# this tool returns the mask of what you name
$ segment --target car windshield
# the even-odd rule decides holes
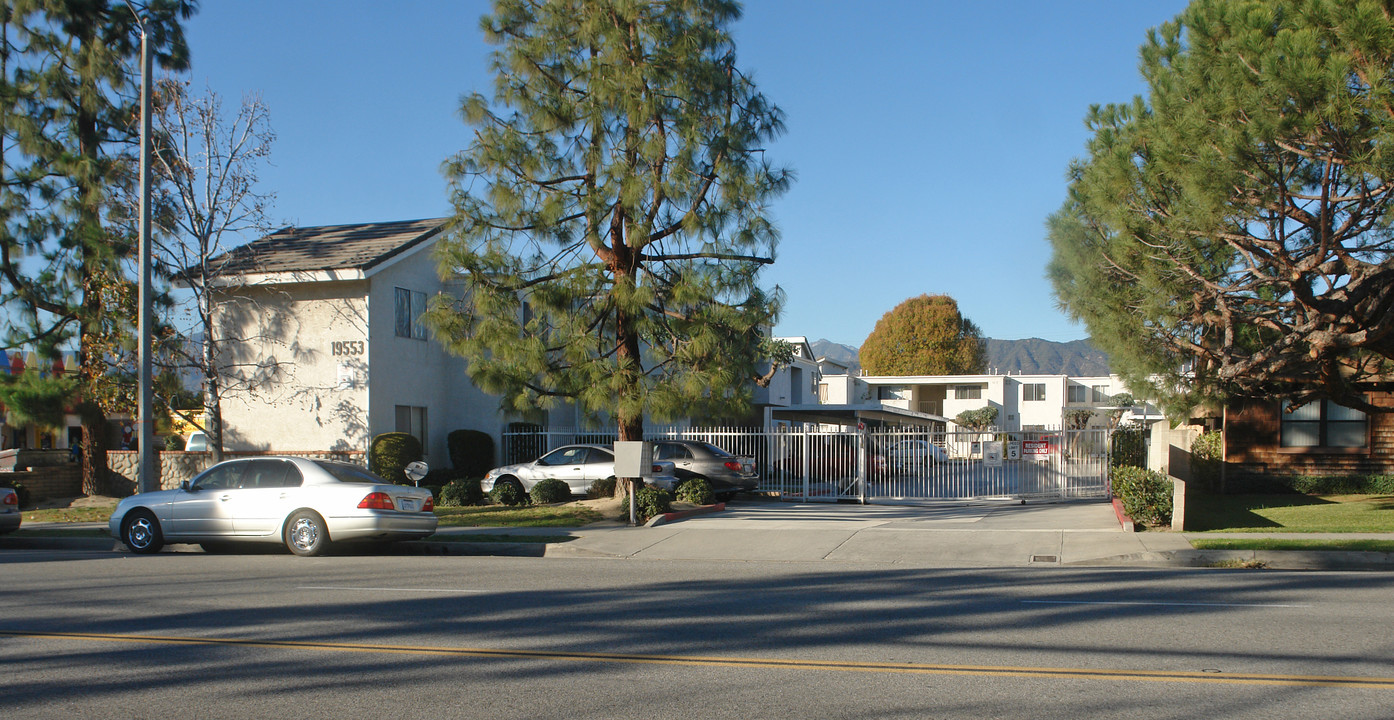
[[[701,443],[702,448],[703,447],[714,456],[724,458],[731,457],[735,457],[734,455],[719,447],[708,443]]]
[[[315,460],[314,463],[341,482],[346,482],[372,484],[391,484],[385,480],[375,475],[366,469],[349,463]]]

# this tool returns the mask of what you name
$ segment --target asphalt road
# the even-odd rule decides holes
[[[910,569],[876,565],[360,555],[305,559],[279,554],[133,556],[107,552],[9,551],[0,554],[0,697],[8,718],[191,717],[606,718],[1084,718],[1388,718],[1394,710],[1394,576],[1381,573],[1036,568]]]

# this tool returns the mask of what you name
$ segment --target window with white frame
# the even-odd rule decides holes
[[[977,400],[982,398],[982,385],[959,385],[954,387],[954,396],[956,400]]]
[[[1046,385],[1043,383],[1031,383],[1022,385],[1023,396],[1022,397],[1023,401],[1044,401],[1046,398]]]
[[[1082,385],[1076,384],[1070,384],[1067,388],[1067,401],[1070,403],[1088,403],[1088,388]]]
[[[1101,404],[1106,402],[1111,398],[1107,391],[1109,386],[1103,385],[1094,385],[1092,388],[1092,403]]]
[[[1288,413],[1290,406],[1289,400],[1281,402],[1280,427],[1280,446],[1287,448],[1362,448],[1368,445],[1368,417],[1362,412],[1324,400],[1310,402]]]

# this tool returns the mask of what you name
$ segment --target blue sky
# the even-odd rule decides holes
[[[1090,104],[1126,101],[1143,90],[1136,59],[1147,30],[1172,18],[1186,6],[1181,0],[1070,0],[1065,2],[749,0],[735,30],[740,64],[786,115],[787,133],[770,146],[771,159],[794,168],[799,179],[774,208],[783,239],[764,282],[784,288],[788,302],[776,332],[860,345],[882,315],[904,299],[925,293],[949,293],[989,338],[1067,341],[1087,337],[1057,309],[1043,270],[1050,256],[1043,221],[1065,198],[1064,172],[1089,137],[1082,121]],[[413,219],[450,214],[440,163],[466,146],[470,133],[457,114],[461,94],[492,89],[487,46],[477,26],[487,2],[316,0],[208,0],[187,26],[194,87],[218,91],[230,110],[243,93],[260,93],[268,104],[276,137],[271,165],[261,173],[262,188],[277,194],[272,218],[286,224],[311,225]]]

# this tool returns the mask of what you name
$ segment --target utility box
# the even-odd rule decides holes
[[[615,462],[614,467],[614,473],[617,478],[641,478],[651,474],[653,447],[651,443],[642,441],[617,441],[614,445]]]

